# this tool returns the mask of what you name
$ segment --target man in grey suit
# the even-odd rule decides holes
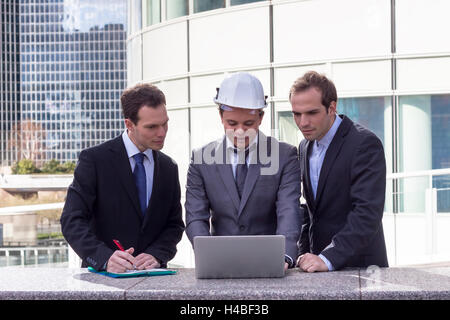
[[[300,182],[300,168],[295,147],[266,136],[258,130],[263,118],[266,101],[261,83],[257,78],[247,73],[237,73],[223,81],[214,100],[219,106],[220,117],[225,130],[225,137],[210,143],[199,149],[194,149],[187,177],[186,208],[186,233],[192,244],[195,236],[224,235],[284,235],[286,240],[285,268],[294,267],[298,249],[297,242],[299,238],[303,214],[299,201],[301,191]]]

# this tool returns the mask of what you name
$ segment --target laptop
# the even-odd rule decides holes
[[[249,236],[198,236],[194,237],[195,270],[197,279],[222,278],[271,278],[284,276],[285,252],[285,237],[281,235],[251,235]]]

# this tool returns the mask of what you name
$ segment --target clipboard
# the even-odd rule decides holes
[[[88,267],[88,271],[110,277],[115,278],[123,278],[142,277],[157,276],[168,275],[172,275],[177,273],[177,270],[162,269],[138,270],[130,270],[123,273],[115,273],[104,271],[98,271],[91,267]]]

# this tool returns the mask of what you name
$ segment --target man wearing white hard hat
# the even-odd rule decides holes
[[[264,115],[264,109],[267,105],[262,86],[257,78],[247,73],[236,73],[225,79],[218,90],[214,101],[219,107],[219,114],[225,130],[224,137],[193,151],[187,178],[185,207],[186,211],[186,233],[192,244],[195,236],[222,235],[285,235],[286,261],[285,268],[294,267],[294,262],[298,249],[297,242],[299,238],[303,215],[299,200],[301,191],[300,182],[300,170],[296,147],[278,141],[274,138],[265,136],[259,129]]]

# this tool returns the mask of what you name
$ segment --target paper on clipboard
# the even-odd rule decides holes
[[[169,275],[176,274],[175,270],[164,269],[158,268],[147,270],[127,270],[126,272],[122,273],[116,273],[104,271],[98,271],[91,267],[88,267],[88,271],[92,272],[115,278],[126,278],[133,277],[152,276]]]

